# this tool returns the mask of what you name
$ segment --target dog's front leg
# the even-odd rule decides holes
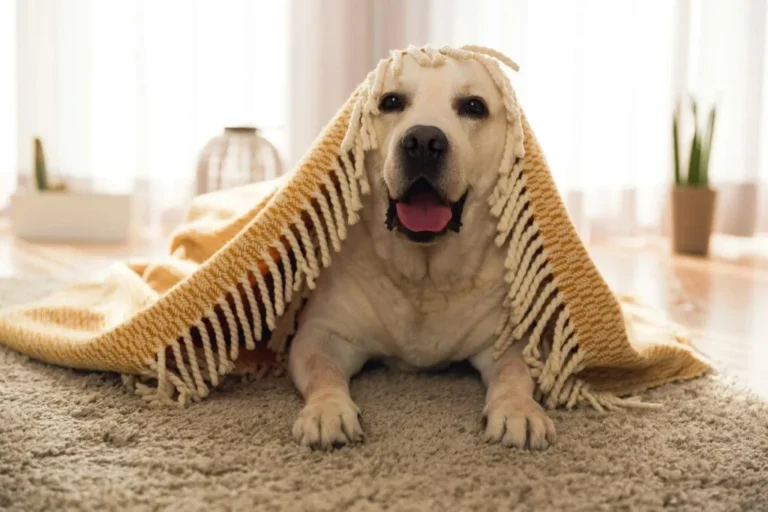
[[[492,346],[470,360],[480,373],[487,387],[486,403],[483,412],[486,422],[485,441],[534,450],[544,450],[555,442],[555,425],[539,404],[533,399],[534,383],[527,366],[522,356],[523,341],[519,341],[511,347],[497,360],[492,359]]]
[[[333,447],[361,441],[363,434],[359,420],[359,409],[350,397],[349,378],[360,370],[367,359],[361,351],[342,338],[321,328],[314,328],[307,326],[298,332],[291,345],[289,357],[289,368],[294,384],[304,397],[305,405],[293,427],[293,436],[302,446],[309,446],[315,449],[329,449]]]

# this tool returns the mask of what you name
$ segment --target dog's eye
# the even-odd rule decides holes
[[[386,94],[381,98],[379,105],[379,109],[383,112],[402,112],[405,108],[405,98],[399,94],[392,93]]]
[[[477,119],[485,119],[488,115],[488,110],[483,100],[477,97],[464,98],[459,102],[458,109],[459,115]]]

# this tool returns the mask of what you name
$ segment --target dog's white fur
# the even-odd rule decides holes
[[[400,76],[386,75],[383,92],[397,91],[408,95],[408,107],[401,113],[383,113],[374,120],[380,149],[370,152],[365,162],[372,190],[363,208],[362,221],[353,227],[336,263],[323,273],[301,316],[300,328],[291,346],[289,364],[291,376],[307,402],[292,430],[296,441],[314,448],[327,448],[363,439],[357,407],[350,396],[348,381],[368,360],[377,359],[414,369],[433,368],[468,359],[479,371],[488,389],[483,415],[487,419],[485,440],[511,446],[544,449],[554,442],[555,432],[552,421],[532,397],[534,384],[521,354],[523,342],[518,342],[497,361],[491,357],[494,335],[508,285],[504,280],[504,254],[493,242],[496,224],[486,203],[495,183],[503,149],[506,121],[501,95],[481,63],[448,59],[441,67],[422,67],[406,56]],[[389,198],[401,195],[405,188],[399,155],[399,141],[406,130],[415,125],[433,125],[445,132],[451,147],[439,188],[453,202],[469,190],[463,213],[461,232],[444,234],[431,245],[416,244],[384,226]],[[482,121],[459,116],[453,106],[456,96],[472,96],[484,98],[490,115]]]

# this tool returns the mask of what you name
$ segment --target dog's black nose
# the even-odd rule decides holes
[[[434,126],[415,125],[406,131],[401,140],[401,145],[406,159],[415,164],[426,166],[437,164],[448,149],[449,142],[443,131]]]

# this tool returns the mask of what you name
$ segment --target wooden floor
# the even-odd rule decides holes
[[[609,244],[593,245],[589,249],[601,272],[615,291],[636,296],[642,301],[667,313],[671,319],[690,330],[696,347],[760,395],[768,397],[768,241],[718,237],[713,241],[712,256],[706,259],[672,256],[664,240],[614,240]],[[36,244],[14,238],[7,227],[0,220],[0,278],[21,277],[31,278],[40,277],[73,280],[100,273],[114,260],[162,254],[167,245],[165,239],[160,237],[138,238],[128,244],[104,246],[77,244]]]
[[[593,258],[606,279],[615,291],[637,296],[644,302],[666,313],[670,319],[688,329],[694,341],[695,347],[761,396],[768,398],[768,251],[760,242],[746,243],[740,240],[721,237],[715,241],[711,257],[706,259],[672,255],[664,241],[614,241],[609,245],[590,248]]]

